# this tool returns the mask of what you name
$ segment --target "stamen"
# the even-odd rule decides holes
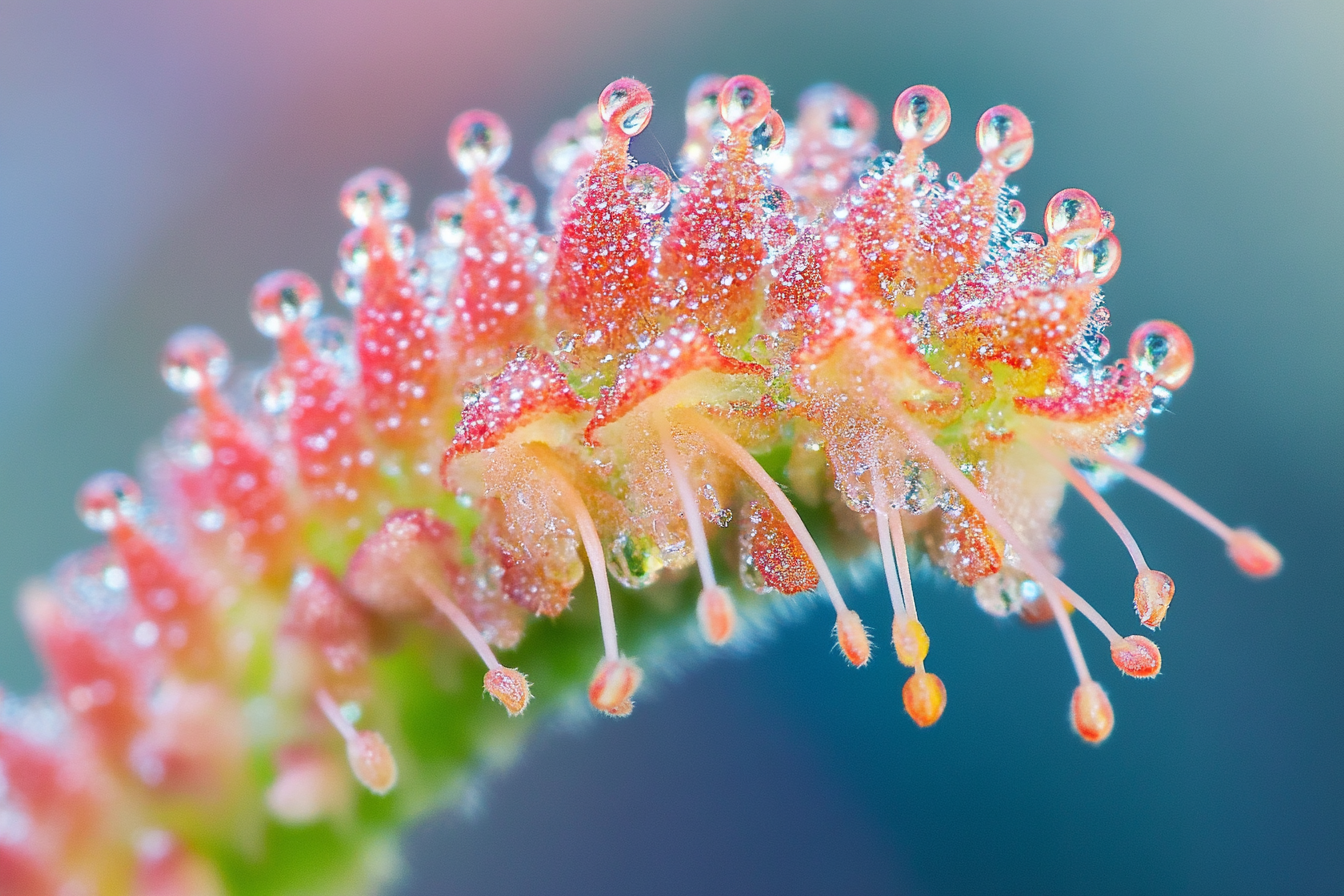
[[[1046,446],[1038,446],[1039,452],[1067,478],[1072,486],[1091,504],[1094,509],[1108,524],[1124,544],[1130,555],[1138,572],[1142,572],[1149,569],[1141,550],[1128,528],[1101,495],[1091,485],[1072,464],[1060,457]]]
[[[390,749],[381,735],[375,731],[358,731],[344,715],[335,701],[325,689],[319,689],[316,695],[317,702],[323,713],[346,742],[348,762],[354,775],[364,786],[377,795],[385,795],[396,785],[398,775],[397,766]]]
[[[877,519],[878,539],[884,572],[894,612],[898,617],[906,615],[906,609],[903,602],[900,582],[896,568],[887,508],[887,500],[882,480],[875,463],[871,475],[873,494],[873,510]]]
[[[953,486],[985,519],[1016,552],[1023,570],[1040,583],[1047,596],[1054,592],[1057,601],[1061,596],[1077,609],[1112,643],[1124,639],[1091,605],[1048,570],[1040,559],[1036,557],[1026,542],[1007,522],[990,499],[982,493],[916,423],[904,415],[894,415],[893,421],[947,482]]]
[[[589,688],[590,703],[598,710],[612,716],[626,716],[633,710],[632,697],[642,680],[642,672],[635,662],[619,653],[611,592],[601,541],[595,524],[577,489],[566,474],[547,458],[542,451],[534,450],[533,455],[552,475],[554,484],[558,487],[565,510],[573,519],[586,553],[594,582],[604,646],[604,657],[600,660]]]
[[[1233,528],[1224,523],[1190,498],[1162,479],[1142,468],[1107,454],[1092,455],[1091,460],[1108,465],[1119,471],[1132,481],[1161,498],[1209,530],[1224,542],[1230,559],[1243,573],[1256,578],[1264,578],[1276,575],[1282,567],[1282,556],[1276,548],[1249,528]]]
[[[919,727],[928,727],[934,724],[941,716],[946,706],[947,695],[945,686],[938,676],[921,670],[913,674],[904,685],[902,692],[903,703],[908,714]]]
[[[912,590],[909,586],[908,559],[905,555],[905,545],[899,519],[899,509],[892,510],[889,505],[884,483],[874,462],[871,478],[878,535],[884,570],[894,610],[892,637],[898,658],[902,664],[924,672],[923,662],[929,649],[929,636],[916,616]],[[901,543],[899,550],[894,549],[893,537]],[[898,563],[904,572],[898,571]]]
[[[1082,739],[1089,743],[1099,744],[1108,737],[1114,726],[1114,714],[1108,698],[1101,686],[1091,678],[1069,615],[1057,593],[1053,589],[1045,588],[1045,595],[1063,635],[1079,680],[1071,699],[1071,724]],[[1113,658],[1115,654],[1115,644],[1125,644],[1123,640],[1113,643]]]
[[[761,489],[778,510],[812,562],[837,614],[837,638],[846,657],[854,666],[864,666],[870,657],[870,644],[858,614],[847,607],[819,548],[805,526],[800,516],[780,487],[748,452],[707,420],[694,411],[685,409],[677,414],[678,420],[704,437],[716,451],[734,463]]]
[[[428,580],[417,576],[415,584],[444,616],[450,620],[486,665],[488,670],[484,680],[484,689],[505,707],[510,716],[516,716],[525,709],[531,697],[529,684],[525,675],[515,669],[504,667],[498,660],[489,644],[472,621],[450,597]]]
[[[1022,568],[1040,583],[1063,633],[1081,682],[1086,683],[1089,678],[1072,624],[1062,603],[1063,598],[1081,612],[1111,643],[1113,660],[1122,671],[1138,677],[1152,677],[1160,666],[1160,655],[1155,644],[1139,635],[1125,639],[1085,600],[1050,572],[1029,548],[1022,537],[1010,526],[987,496],[980,492],[941,449],[909,417],[899,416],[895,418],[896,424],[935,467],[982,515],[1016,551]],[[1142,652],[1150,652],[1155,661],[1142,662],[1133,655],[1136,649]],[[1136,647],[1135,639],[1146,643],[1147,647]],[[1142,573],[1136,583],[1136,593],[1144,577]]]
[[[1096,681],[1087,681],[1078,685],[1074,692],[1071,702],[1071,722],[1076,731],[1086,742],[1096,745],[1108,738],[1114,727],[1114,713],[1106,693]]]
[[[608,715],[619,717],[629,715],[633,708],[632,696],[642,681],[642,670],[631,660],[625,657],[613,659],[604,657],[599,663],[589,687],[590,702],[594,707]]]
[[[697,604],[697,615],[703,635],[712,644],[720,646],[731,637],[737,613],[728,592],[717,584],[708,542],[694,491],[689,479],[685,464],[665,423],[659,420],[657,428],[670,473],[676,488],[693,546],[702,583],[702,591]]]
[[[533,451],[533,455],[541,462],[552,475],[554,484],[558,487],[565,510],[573,519],[588,559],[599,607],[599,615],[606,659],[615,660],[619,658],[619,653],[610,586],[600,537],[595,524],[580,494],[567,475],[539,451]]]
[[[1070,617],[1059,596],[1052,588],[1043,589],[1049,605],[1064,638],[1073,665],[1080,684],[1084,684],[1092,681],[1085,659]]]
[[[1157,628],[1165,617],[1174,595],[1174,583],[1169,576],[1148,566],[1136,541],[1124,523],[1100,494],[1074,466],[1048,447],[1037,444],[1038,451],[1059,470],[1110,526],[1125,545],[1135,564],[1137,573],[1134,586],[1135,606],[1142,623],[1149,628]]]
[[[1146,678],[1156,676],[1161,669],[1161,655],[1156,645],[1149,639],[1140,635],[1132,635],[1111,644],[1111,653],[1114,664],[1124,673],[1135,677]]]

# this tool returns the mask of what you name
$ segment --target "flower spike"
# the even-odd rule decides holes
[[[1113,529],[1134,563],[1133,608],[1149,630],[1166,620],[1175,589],[1102,495],[1109,482],[1128,477],[1215,532],[1240,570],[1255,578],[1276,574],[1284,558],[1253,530],[1231,528],[1136,462],[1142,435],[1193,373],[1194,343],[1170,320],[1141,324],[1121,358],[1108,362],[1106,286],[1122,260],[1115,218],[1085,189],[1063,188],[1044,207],[1042,234],[1020,233],[1028,214],[1011,181],[1035,150],[1033,124],[1014,106],[993,106],[976,123],[977,170],[942,175],[934,158],[950,128],[952,105],[937,87],[916,84],[895,97],[886,131],[876,105],[838,83],[805,91],[787,125],[764,81],[707,74],[686,95],[686,137],[673,172],[630,155],[654,108],[647,85],[620,77],[548,133],[532,158],[544,198],[501,174],[514,140],[500,117],[476,108],[453,118],[446,141],[458,186],[430,202],[427,231],[412,229],[410,185],[389,168],[368,168],[342,185],[337,203],[350,228],[337,247],[336,314],[322,314],[322,289],[305,273],[280,269],[256,281],[248,311],[275,354],[245,389],[230,385],[230,351],[210,330],[188,329],[168,341],[160,372],[191,403],[150,450],[139,478],[101,473],[80,489],[78,514],[106,542],[73,555],[23,593],[20,614],[50,679],[42,696],[0,695],[0,894],[147,894],[368,891],[386,862],[388,833],[434,807],[497,756],[515,754],[526,721],[566,706],[626,717],[642,684],[702,645],[741,644],[808,591],[826,597],[838,648],[855,668],[871,660],[870,632],[839,590],[842,568],[879,558],[891,606],[891,644],[908,673],[899,700],[918,728],[937,724],[948,702],[915,601],[912,564],[968,587],[988,614],[1057,625],[1076,675],[1069,722],[1085,743],[1100,744],[1114,731],[1114,711],[1073,624],[1083,618],[1105,638],[1112,664],[1126,678],[1159,678],[1163,655],[1145,634],[1121,635],[1106,616],[1130,599],[1124,582],[1094,607],[1060,578],[1057,513],[1071,488]]]

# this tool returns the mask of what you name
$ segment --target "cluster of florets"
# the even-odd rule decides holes
[[[308,275],[286,270],[262,278],[252,294],[252,320],[278,347],[272,364],[230,392],[228,348],[208,330],[186,330],[169,341],[161,364],[167,384],[193,401],[145,465],[153,501],[121,473],[95,476],[79,495],[80,516],[107,540],[23,595],[23,618],[52,679],[48,699],[8,702],[0,724],[0,841],[0,893],[190,893],[224,887],[210,844],[247,840],[263,805],[271,823],[303,826],[350,812],[349,768],[369,792],[387,794],[399,780],[394,751],[415,708],[388,671],[401,651],[480,656],[485,691],[516,716],[533,696],[525,671],[502,665],[495,652],[518,648],[532,616],[561,617],[576,599],[597,605],[587,699],[607,715],[629,714],[643,671],[617,644],[618,610],[691,592],[702,637],[715,646],[735,638],[741,601],[820,590],[834,607],[837,644],[855,667],[870,659],[869,632],[842,596],[826,559],[876,552],[890,588],[894,652],[912,670],[902,702],[917,725],[933,725],[947,704],[943,682],[925,668],[930,640],[916,613],[909,551],[968,587],[990,614],[1059,623],[1078,673],[1072,722],[1085,741],[1104,741],[1114,722],[1107,696],[1089,674],[1070,619],[1076,609],[1106,635],[1114,664],[1133,677],[1157,675],[1161,654],[1146,636],[1122,636],[1057,576],[1055,517],[1067,486],[1073,485],[1114,527],[1135,559],[1134,605],[1144,626],[1160,624],[1175,593],[1099,495],[1107,480],[1125,476],[1173,501],[1224,539],[1235,562],[1253,576],[1277,571],[1278,553],[1248,529],[1231,530],[1135,464],[1144,427],[1190,375],[1194,351],[1182,330],[1162,320],[1138,328],[1125,358],[1109,364],[1101,289],[1121,259],[1112,217],[1081,189],[1060,192],[1045,209],[1045,236],[1018,233],[1026,214],[1005,179],[1028,162],[1034,141],[1027,117],[1009,105],[987,110],[975,129],[983,163],[969,178],[940,174],[924,152],[947,132],[951,108],[935,87],[908,88],[892,112],[900,152],[879,152],[877,109],[839,85],[805,93],[796,123],[787,127],[757,78],[708,76],[693,85],[686,109],[688,135],[675,174],[631,160],[628,142],[649,123],[654,101],[643,83],[621,78],[591,107],[554,127],[535,157],[554,233],[538,232],[533,194],[498,174],[511,149],[508,128],[490,112],[468,111],[452,123],[447,148],[468,187],[433,201],[425,233],[410,227],[408,186],[395,172],[372,168],[345,184],[339,205],[354,227],[341,242],[334,290],[352,316],[320,316],[321,289]]]

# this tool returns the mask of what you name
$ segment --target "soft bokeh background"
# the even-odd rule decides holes
[[[0,588],[5,592],[90,539],[70,512],[72,493],[92,470],[133,466],[138,449],[177,405],[156,379],[157,348],[177,326],[200,321],[224,332],[244,359],[267,351],[245,320],[245,294],[259,273],[291,265],[328,277],[343,227],[333,201],[342,178],[373,162],[400,168],[417,190],[416,218],[430,197],[461,182],[443,158],[442,137],[454,113],[481,104],[507,117],[520,147],[505,171],[530,180],[529,150],[551,121],[592,100],[609,80],[628,73],[651,83],[660,107],[636,154],[663,164],[680,143],[681,97],[691,78],[707,69],[765,77],[785,111],[809,83],[837,79],[871,96],[883,109],[910,83],[936,83],[954,103],[952,132],[933,152],[945,171],[974,169],[974,119],[992,103],[1015,102],[1035,121],[1037,153],[1018,180],[1033,223],[1058,188],[1084,186],[1116,214],[1126,261],[1108,290],[1118,348],[1138,321],[1168,315],[1190,331],[1199,355],[1195,377],[1152,431],[1148,463],[1235,523],[1252,521],[1285,552],[1285,574],[1269,584],[1240,579],[1211,537],[1134,488],[1116,490],[1115,503],[1181,591],[1161,639],[1167,666],[1157,683],[1120,681],[1096,637],[1083,637],[1117,708],[1117,732],[1100,750],[1081,746],[1065,722],[1072,675],[1057,632],[1000,624],[978,613],[967,594],[926,583],[921,605],[951,705],[936,729],[918,732],[900,710],[901,670],[885,650],[866,671],[851,671],[829,650],[828,620],[819,612],[751,655],[712,661],[642,701],[633,718],[539,737],[511,773],[486,783],[472,811],[430,820],[411,836],[404,895],[450,893],[1338,893],[1344,874],[1341,546],[1344,298],[1339,233],[1344,190],[1344,4],[1310,3],[847,2],[443,0],[78,3],[0,0]],[[1067,574],[1118,620],[1127,617],[1127,556],[1074,500],[1065,508]],[[37,686],[37,671],[8,611],[0,625],[0,679],[21,690]],[[877,625],[885,595],[858,597]]]

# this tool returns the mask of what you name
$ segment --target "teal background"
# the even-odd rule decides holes
[[[0,587],[5,593],[91,539],[71,513],[72,494],[89,472],[126,467],[178,403],[158,382],[155,356],[177,326],[205,322],[227,335],[241,359],[261,360],[268,349],[246,320],[246,291],[262,272],[293,265],[327,280],[342,227],[334,196],[344,177],[374,162],[399,168],[413,184],[417,220],[433,194],[461,186],[442,153],[443,133],[458,110],[485,105],[510,121],[518,148],[505,171],[530,180],[530,149],[548,126],[627,73],[650,83],[659,107],[635,154],[663,164],[681,142],[681,97],[693,76],[711,69],[766,78],[785,113],[808,84],[836,79],[870,96],[884,114],[901,88],[920,81],[941,86],[954,105],[952,132],[932,153],[945,171],[974,169],[973,122],[992,103],[1016,103],[1034,120],[1036,155],[1018,178],[1033,230],[1054,191],[1083,186],[1115,213],[1125,262],[1107,289],[1117,351],[1140,320],[1169,316],[1191,332],[1198,354],[1195,376],[1152,430],[1146,463],[1235,523],[1252,522],[1285,552],[1285,573],[1267,584],[1238,577],[1210,536],[1136,489],[1118,488],[1114,503],[1180,591],[1160,638],[1166,665],[1158,682],[1120,681],[1095,636],[1083,642],[1116,706],[1117,732],[1100,750],[1078,744],[1064,717],[1072,676],[1057,632],[1001,624],[978,613],[967,593],[925,579],[920,606],[934,643],[929,665],[947,681],[950,709],[934,730],[917,732],[899,709],[900,668],[884,651],[867,670],[852,672],[830,648],[828,619],[815,612],[754,651],[696,666],[643,701],[633,718],[543,733],[507,774],[484,780],[469,809],[426,822],[411,837],[404,894],[473,893],[1332,893],[1344,878],[1341,544],[1344,296],[1339,233],[1344,194],[1344,7],[1337,3],[796,3],[493,0],[488,2],[0,2]],[[1072,498],[1064,510],[1066,575],[1115,620],[1127,619],[1128,559],[1099,522]],[[27,691],[39,678],[9,612],[0,623],[0,682]],[[886,595],[871,589],[854,603],[878,621]]]

